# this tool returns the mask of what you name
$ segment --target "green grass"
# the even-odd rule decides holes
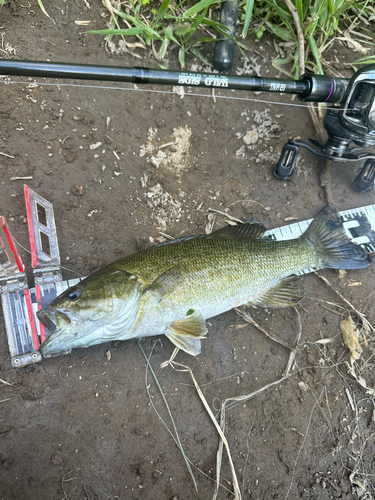
[[[228,30],[217,21],[211,19],[207,12],[213,8],[218,9],[221,3],[216,0],[202,0],[186,8],[186,0],[175,3],[170,0],[150,3],[146,0],[129,0],[108,9],[112,15],[111,22],[113,28],[101,30],[92,30],[87,33],[105,35],[110,40],[114,35],[137,36],[139,41],[146,46],[152,46],[155,55],[158,60],[162,61],[166,55],[168,48],[172,45],[178,46],[178,57],[181,67],[185,67],[185,54],[189,52],[195,56],[203,62],[207,62],[199,49],[202,44],[215,42],[217,32],[230,37]],[[118,28],[120,23],[126,25],[126,29]]]
[[[136,42],[145,48],[150,47],[162,68],[168,52],[173,48],[177,49],[180,66],[184,69],[186,54],[191,54],[203,62],[207,63],[202,51],[203,44],[214,43],[218,33],[232,38],[226,27],[218,23],[221,0],[162,0],[125,0],[121,1],[103,0],[103,4],[111,14],[110,28],[88,31],[87,33],[105,36],[108,41],[120,35],[130,42]],[[355,68],[375,61],[375,57],[368,54],[375,44],[375,35],[372,28],[375,18],[375,0],[292,0],[297,11],[304,38],[305,60],[306,70],[315,73],[323,73],[327,68],[331,71],[330,63],[325,60],[325,52],[335,39],[351,44],[361,56],[350,65]],[[247,54],[246,39],[252,37],[259,41],[267,34],[273,36],[278,48],[279,56],[273,62],[274,67],[290,77],[299,78],[299,50],[297,32],[292,16],[283,0],[239,0],[238,26],[236,43],[241,52]],[[44,14],[50,17],[41,0],[36,1]],[[0,0],[0,5],[6,4],[6,0]]]
[[[178,46],[178,57],[181,67],[185,67],[185,56],[189,52],[202,61],[206,62],[201,50],[203,44],[214,42],[218,33],[231,37],[225,27],[218,22],[221,2],[216,0],[202,0],[195,2],[185,0],[174,2],[167,0],[161,2],[153,2],[149,0],[129,0],[117,4],[117,9],[110,4],[112,29],[90,31],[87,33],[104,35],[109,39],[116,35],[129,36],[137,36],[139,41],[146,47],[151,46],[157,59],[162,62],[172,46]],[[362,50],[362,55],[366,55],[366,48],[373,44],[375,37],[370,28],[375,15],[374,2],[370,0],[292,0],[297,10],[304,37],[306,70],[316,73],[324,73],[324,53],[335,36],[347,42],[349,37],[353,38],[356,48]],[[242,36],[237,38],[236,42],[241,51],[246,51],[246,43],[242,43],[249,35],[259,40],[267,33],[273,35],[280,49],[281,56],[272,62],[274,67],[291,77],[299,78],[299,53],[297,32],[292,16],[284,2],[279,0],[240,0],[238,19]],[[362,58],[353,64],[363,65],[367,59]],[[110,0],[103,2],[108,7]]]
[[[334,38],[346,38],[349,42],[349,36],[353,39],[357,49],[361,49],[364,54],[367,47],[375,43],[375,35],[363,25],[367,22],[370,23],[371,16],[375,16],[374,3],[370,0],[361,1],[345,0],[293,0],[303,32],[305,43],[305,63],[307,70],[316,73],[324,74],[323,67],[325,63],[324,53]],[[253,14],[254,22],[253,33],[259,40],[265,32],[273,33],[280,43],[285,56],[273,61],[274,67],[291,76],[298,77],[298,67],[299,69],[297,34],[292,16],[284,3],[276,0],[258,0],[254,6]],[[285,65],[291,65],[291,69],[287,72],[281,67]]]

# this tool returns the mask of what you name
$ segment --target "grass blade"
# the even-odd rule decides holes
[[[181,47],[179,50],[178,54],[178,58],[181,68],[184,69],[185,67],[185,50]]]
[[[267,25],[275,35],[282,39],[282,40],[287,42],[294,41],[295,41],[295,37],[294,30],[292,33],[286,29],[276,25],[269,21],[267,21]]]
[[[111,29],[93,30],[88,31],[85,33],[92,34],[113,35],[126,35],[130,36],[133,35],[137,35],[141,33],[141,29],[138,27],[132,27],[134,28],[121,29],[115,28]]]
[[[219,3],[218,0],[202,0],[199,2],[194,6],[193,6],[186,11],[185,12],[184,17],[187,17],[192,16],[196,14],[204,9],[209,7],[213,4],[215,3]]]
[[[204,63],[206,64],[210,64],[204,56],[196,49],[190,46],[189,51],[190,52],[194,55],[200,60]]]
[[[158,12],[154,19],[154,22],[157,22],[164,17],[168,10],[171,0],[164,0],[161,5]]]
[[[254,0],[246,0],[246,10],[244,23],[244,27],[242,33],[242,38],[245,38],[247,35],[252,16],[253,9],[254,5]]]
[[[316,62],[319,72],[319,74],[324,74],[324,73],[320,60],[319,52],[315,41],[313,37],[311,36],[309,37],[308,38],[308,42],[311,50]]]
[[[177,40],[173,34],[173,27],[171,24],[168,28],[164,28],[163,26],[163,31],[166,38],[167,38],[171,41],[173,41],[176,45],[180,46],[181,45],[178,40]]]
[[[304,18],[303,9],[303,4],[302,0],[295,0],[295,4],[297,9],[298,14],[301,25],[302,27]]]
[[[37,0],[38,2],[38,4],[43,13],[48,17],[56,24],[53,18],[49,15],[45,9],[45,8],[41,0]]]
[[[158,55],[158,59],[161,60],[163,59],[166,53],[168,45],[169,45],[170,41],[171,40],[167,37],[165,37],[160,48]]]

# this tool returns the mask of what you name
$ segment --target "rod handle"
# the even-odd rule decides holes
[[[219,40],[215,44],[213,63],[214,68],[220,71],[226,71],[231,69],[233,62],[235,42],[219,32],[217,39]],[[235,33],[238,9],[239,4],[238,0],[226,0],[221,4],[220,23],[228,28],[231,35],[235,38]]]

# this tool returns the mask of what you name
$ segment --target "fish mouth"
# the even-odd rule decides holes
[[[70,353],[72,349],[62,347],[61,342],[58,335],[62,330],[63,328],[57,326],[58,319],[57,319],[55,311],[53,310],[44,309],[37,312],[36,315],[38,319],[52,334],[43,342],[39,348],[39,352],[41,353],[43,357],[51,357]],[[59,320],[62,316],[62,318],[66,324],[70,324],[71,322],[70,318],[65,314],[59,312]]]
[[[40,322],[52,333],[56,332],[57,330],[56,320],[56,316],[54,312],[51,312],[47,310],[43,309],[44,310],[39,310],[36,314],[37,317]]]

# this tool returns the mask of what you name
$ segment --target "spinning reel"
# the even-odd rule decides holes
[[[353,182],[354,188],[360,192],[368,192],[374,188],[375,180],[375,155],[368,152],[364,152],[363,148],[375,145],[375,63],[365,67],[356,72],[349,82],[342,99],[340,108],[336,110],[331,109],[327,110],[323,123],[325,129],[328,135],[328,139],[324,145],[313,139],[309,139],[311,145],[305,142],[292,139],[285,144],[279,159],[274,167],[274,174],[278,179],[287,180],[291,178],[295,169],[299,152],[299,148],[303,147],[315,155],[335,162],[350,162],[362,160],[366,160],[359,173]]]

